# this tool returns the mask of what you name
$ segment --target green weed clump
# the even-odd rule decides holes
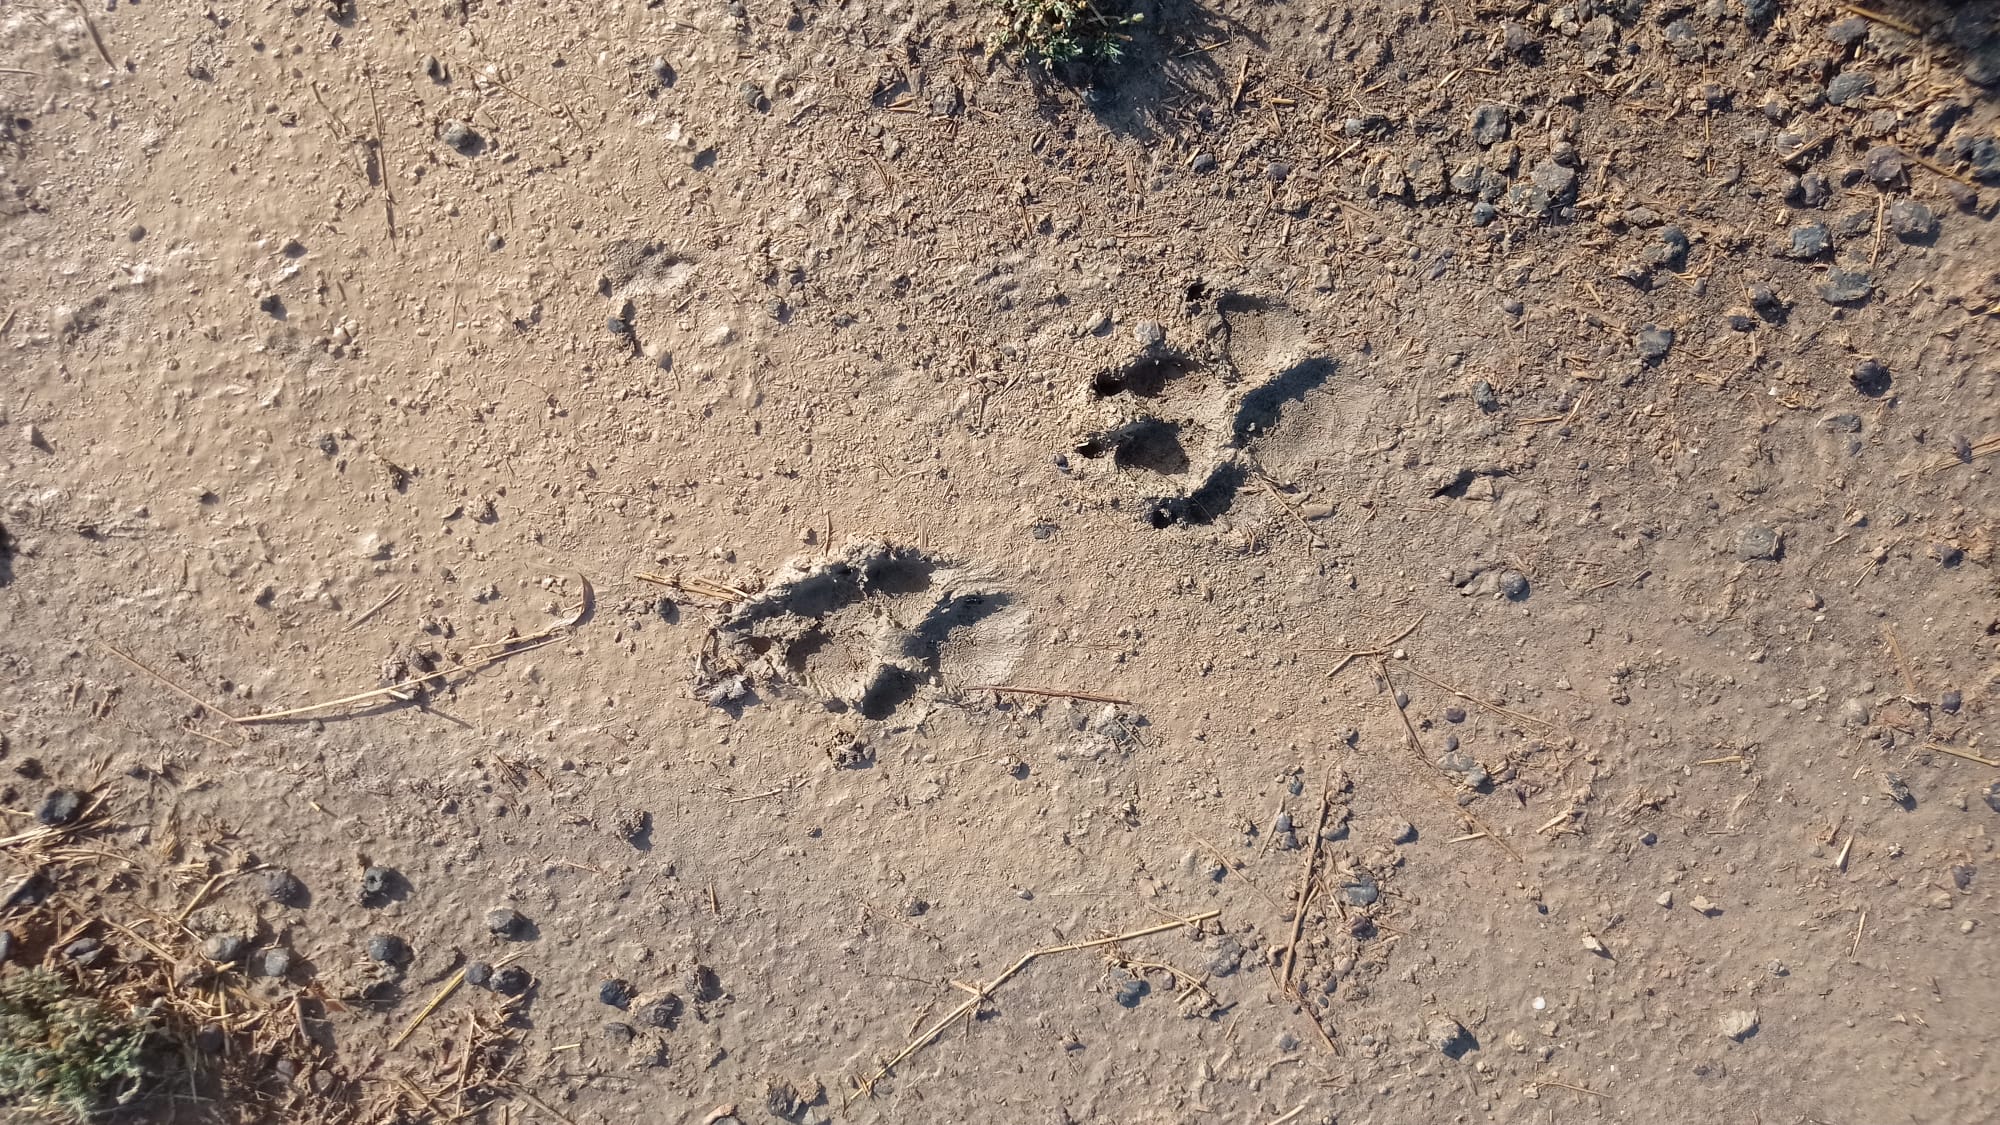
[[[1114,63],[1122,59],[1132,28],[1143,21],[1141,14],[1108,12],[1089,0],[995,0],[1006,22],[995,44],[1000,51],[1021,55],[1027,62],[1044,66],[1080,62]],[[1111,5],[1122,0],[1104,0]]]
[[[127,1102],[138,1094],[148,1075],[146,1057],[154,1042],[155,1028],[148,1012],[119,1013],[100,999],[76,993],[65,979],[37,969],[9,974],[0,984],[0,1105],[68,1116],[81,1122]]]

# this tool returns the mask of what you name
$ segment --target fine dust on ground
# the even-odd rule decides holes
[[[1314,6],[1148,0],[1125,66],[1048,76],[988,54],[993,12],[975,5],[426,0],[417,6],[14,0],[0,7],[0,803],[16,833],[54,787],[91,791],[90,843],[7,863],[173,952],[228,932],[287,962],[236,983],[300,1022],[227,1048],[268,1075],[253,1104],[321,1120],[445,1120],[477,1072],[485,1121],[880,1121],[1575,1122],[1690,1116],[1748,1122],[1986,1121],[2000,1113],[1996,513],[2000,511],[2000,7],[1884,0],[1867,13],[1817,0],[1381,0]],[[13,960],[92,974],[9,902]],[[1024,953],[1144,929],[1146,936],[1047,955],[978,996]],[[360,694],[364,699],[276,722],[233,720]],[[91,935],[123,958],[138,940],[102,924]],[[402,1035],[455,973],[467,982]]]

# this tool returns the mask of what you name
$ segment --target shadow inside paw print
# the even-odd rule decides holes
[[[982,645],[968,630],[1008,611],[1016,599],[966,571],[913,548],[859,541],[830,556],[789,562],[763,592],[721,610],[699,670],[696,693],[714,699],[713,684],[734,682],[801,686],[833,711],[850,711],[870,720],[887,719],[945,671]]]
[[[1205,285],[1189,286],[1189,318],[1196,342],[1181,350],[1154,344],[1123,366],[1096,373],[1089,384],[1097,421],[1078,441],[1074,450],[1085,459],[1106,460],[1139,491],[1141,516],[1154,527],[1210,523],[1228,511],[1255,469],[1257,455],[1291,410],[1328,381],[1337,369],[1332,358],[1306,354],[1306,333],[1298,314],[1283,304],[1231,292],[1212,297]]]

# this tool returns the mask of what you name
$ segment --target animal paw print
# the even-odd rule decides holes
[[[834,711],[853,711],[864,719],[885,720],[931,685],[963,675],[997,679],[1010,659],[1008,642],[1018,631],[1012,596],[966,567],[953,565],[915,548],[870,541],[852,543],[830,556],[792,560],[762,591],[720,610],[699,665],[696,692],[716,705],[734,709],[755,699],[755,687],[802,688]]]
[[[1107,462],[1128,490],[1136,492],[1142,517],[1154,527],[1210,523],[1228,511],[1287,412],[1328,380],[1336,367],[1332,359],[1311,354],[1303,318],[1286,305],[1236,293],[1214,294],[1198,281],[1187,288],[1187,320],[1193,340],[1185,346],[1151,345],[1123,366],[1097,373],[1090,382],[1093,419],[1074,447],[1080,457]]]

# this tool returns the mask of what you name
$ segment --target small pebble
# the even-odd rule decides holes
[[[1511,130],[1511,112],[1505,105],[1487,104],[1475,108],[1471,120],[1471,128],[1474,141],[1482,146],[1490,146],[1507,140]]]
[[[1882,145],[1870,149],[1864,159],[1865,173],[1870,182],[1883,189],[1895,187],[1903,180],[1907,160],[1896,146]]]
[[[1880,397],[1891,389],[1893,378],[1888,368],[1878,360],[1871,357],[1859,360],[1850,374],[1850,382],[1857,391],[1868,398]]]
[[[491,979],[494,990],[506,995],[518,995],[526,992],[533,980],[527,970],[519,966],[508,966],[497,971]]]
[[[1957,714],[1962,706],[1962,694],[1957,690],[1947,690],[1941,695],[1939,707],[1944,714]]]
[[[1719,1026],[1719,1032],[1723,1037],[1740,1042],[1749,1038],[1757,1032],[1759,1025],[1758,1013],[1754,1009],[1729,1011],[1722,1017]]]
[[[1830,233],[1823,224],[1813,223],[1794,228],[1790,233],[1790,243],[1785,256],[1798,260],[1807,260],[1816,258],[1827,252],[1831,245]]]
[[[1663,891],[1656,899],[1657,905],[1663,908],[1671,909],[1674,903],[1674,897],[1672,891]]]
[[[469,963],[464,970],[464,979],[467,984],[477,987],[484,987],[490,982],[494,971],[492,966],[489,962],[475,960]]]
[[[361,882],[361,888],[364,899],[375,899],[387,895],[397,883],[399,876],[391,869],[379,866],[370,866],[364,870]]]
[[[1114,969],[1111,974],[1114,987],[1114,998],[1119,1005],[1128,1008],[1136,1007],[1150,990],[1146,982],[1123,970]]]
[[[86,794],[74,789],[57,789],[49,792],[38,807],[36,815],[39,822],[45,826],[58,827],[69,825],[77,820],[86,804]]]
[[[668,993],[643,1005],[636,1014],[641,1022],[652,1027],[669,1030],[675,1027],[684,1007],[679,995]]]
[[[1846,105],[1871,93],[1876,88],[1872,76],[1863,70],[1848,70],[1834,77],[1825,88],[1825,95],[1828,102],[1837,106]]]
[[[636,1037],[636,1029],[626,1023],[614,1021],[604,1024],[605,1035],[608,1041],[617,1046],[629,1046]]]
[[[1525,599],[1529,593],[1529,583],[1527,578],[1519,572],[1509,570],[1502,573],[1498,579],[1498,587],[1502,595],[1509,600],[1518,601]]]
[[[497,232],[489,233],[485,241],[486,249],[490,252],[501,250],[505,245],[505,238]]]
[[[76,963],[85,967],[91,967],[103,960],[107,952],[99,938],[86,937],[74,941],[64,948],[64,956]]]
[[[527,929],[528,921],[521,913],[510,908],[500,907],[490,911],[486,917],[486,924],[491,934],[505,938],[513,938],[519,936]]]
[[[273,978],[282,978],[288,975],[292,967],[293,961],[291,952],[282,948],[273,948],[262,951],[254,962],[255,967],[261,975]]]
[[[1690,902],[1690,907],[1698,913],[1707,916],[1713,916],[1721,912],[1718,906],[1703,896],[1697,895]]]
[[[1821,286],[1819,292],[1825,302],[1838,305],[1859,303],[1869,297],[1873,288],[1872,275],[1865,271],[1836,269],[1828,273],[1826,283]]]
[[[401,964],[409,959],[410,950],[406,942],[399,935],[379,933],[370,936],[367,940],[366,947],[367,956],[375,962],[393,965]]]
[[[2000,813],[2000,781],[1996,781],[1987,788],[1983,795],[1983,799],[1987,806],[1996,813]]]
[[[439,137],[444,144],[463,155],[470,156],[477,155],[484,148],[484,139],[465,122],[453,119],[448,121],[440,128]]]
[[[1455,724],[1463,723],[1467,717],[1467,713],[1463,708],[1456,706],[1449,706],[1444,709],[1443,716],[1446,721]]]
[[[1391,842],[1397,844],[1407,844],[1415,841],[1417,837],[1417,831],[1413,825],[1406,821],[1392,821],[1386,827],[1386,833]]]
[[[627,1009],[634,994],[633,986],[626,980],[613,978],[602,981],[599,986],[598,997],[601,1003],[620,1009]]]
[[[1166,332],[1163,326],[1155,321],[1147,320],[1139,322],[1134,331],[1135,340],[1140,348],[1152,348],[1165,344]]]
[[[13,951],[15,940],[13,933],[8,930],[0,929],[0,965],[9,960]]]
[[[1471,392],[1471,398],[1475,406],[1482,411],[1491,412],[1498,409],[1499,403],[1495,390],[1487,380],[1482,379],[1475,383]]]
[[[136,243],[143,240],[147,234],[147,228],[142,225],[135,225],[126,233],[129,240]]]
[[[1934,237],[1939,229],[1936,214],[1926,205],[1913,199],[1901,199],[1888,208],[1887,217],[1891,231],[1900,239],[1907,242],[1924,242]]]
[[[233,933],[219,933],[210,936],[203,942],[202,953],[210,961],[222,964],[234,963],[242,959],[249,947],[249,941],[241,935]]]
[[[1194,155],[1190,162],[1190,169],[1196,173],[1206,173],[1216,168],[1217,164],[1216,158],[1211,154],[1204,151]]]
[[[1843,47],[1854,47],[1867,37],[1870,25],[1866,19],[1859,17],[1848,17],[1836,21],[1826,27],[1822,33],[1827,40]]]
[[[1737,546],[1737,558],[1742,561],[1774,561],[1782,556],[1782,537],[1775,529],[1758,525],[1744,527],[1740,533]]]
[[[1379,886],[1373,878],[1365,874],[1357,874],[1346,884],[1341,887],[1339,892],[1342,900],[1351,906],[1364,907],[1374,904],[1380,897]]]
[[[1427,1040],[1435,1048],[1450,1058],[1458,1058],[1475,1046],[1475,1041],[1462,1025],[1448,1017],[1437,1017],[1427,1025]]]
[[[1658,836],[1653,832],[1649,830],[1642,832],[1638,838],[1641,845],[1649,847],[1655,845],[1658,841]]]
[[[207,1055],[217,1055],[223,1052],[226,1040],[223,1029],[218,1024],[210,1023],[199,1027],[193,1038],[193,1044],[200,1053]]]
[[[1635,338],[1635,347],[1642,361],[1649,363],[1657,363],[1667,356],[1675,343],[1676,335],[1673,329],[1652,325],[1646,325],[1639,330]]]

